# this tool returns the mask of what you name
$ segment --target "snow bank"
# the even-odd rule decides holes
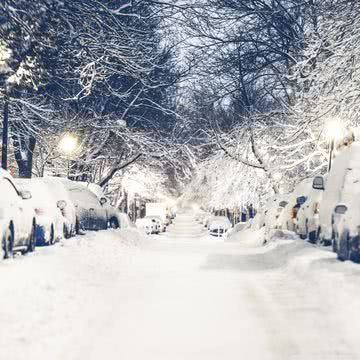
[[[262,228],[258,230],[246,229],[243,230],[238,232],[232,233],[225,239],[225,241],[230,242],[240,242],[242,245],[250,247],[255,247],[264,245],[265,227],[262,227]]]

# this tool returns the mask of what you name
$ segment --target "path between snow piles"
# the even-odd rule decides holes
[[[114,359],[158,360],[283,359],[330,360],[360,359],[359,321],[360,269],[356,264],[337,262],[331,253],[317,249],[300,241],[279,241],[263,247],[252,248],[208,238],[188,214],[180,215],[168,234],[145,239],[136,244],[129,240],[129,236],[116,231],[92,233],[50,248],[42,248],[35,254],[4,262],[0,266],[2,285],[0,289],[0,359],[73,360]]]

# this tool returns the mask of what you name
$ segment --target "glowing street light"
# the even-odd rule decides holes
[[[61,138],[59,145],[59,149],[65,154],[68,155],[68,156],[72,154],[77,150],[78,146],[78,139],[74,136],[70,134],[67,134]]]
[[[67,159],[67,178],[70,178],[70,156],[74,154],[77,150],[79,146],[77,137],[71,134],[65,134],[61,139],[59,143],[59,149],[62,153],[66,155]]]

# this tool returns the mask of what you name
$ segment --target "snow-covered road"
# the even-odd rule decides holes
[[[219,360],[224,359],[299,360],[325,360],[360,359],[360,267],[354,264],[337,262],[332,254],[297,241],[278,241],[263,247],[224,242],[218,239],[206,237],[202,227],[193,220],[192,213],[180,213],[167,234],[147,238],[136,245],[120,231],[91,233],[50,248],[39,249],[34,255],[24,256],[0,264],[0,359],[23,360],[96,360],[100,359],[151,360]]]

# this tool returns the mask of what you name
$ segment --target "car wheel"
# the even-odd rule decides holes
[[[67,225],[65,223],[63,226],[63,235],[64,239],[69,239],[71,236],[71,229],[69,232],[69,229]]]
[[[345,261],[349,259],[349,238],[349,234],[346,230],[340,237],[339,245],[337,250],[338,259],[342,261]]]
[[[50,230],[49,245],[54,245],[55,243],[55,239],[54,226],[52,223]]]
[[[316,235],[316,240],[319,244],[320,242],[321,228],[320,226],[317,230]]]
[[[28,247],[27,251],[30,252],[34,252],[36,247],[36,226],[34,222],[32,228],[28,243]]]
[[[331,238],[332,244],[332,251],[335,253],[337,253],[338,249],[338,245],[337,247],[338,241],[338,236],[333,230],[332,233],[332,240]]]
[[[6,230],[2,240],[2,244],[3,258],[5,259],[13,257],[14,236],[14,233],[11,226]]]
[[[80,235],[80,222],[78,218],[76,218],[75,229],[75,231],[76,235]]]
[[[350,241],[349,242],[349,259],[354,262],[359,264],[360,260],[359,243],[359,239],[357,238],[355,238]]]
[[[118,229],[119,228],[119,224],[117,219],[114,217],[113,216],[110,220],[110,228],[114,229]]]
[[[310,243],[315,244],[316,244],[316,231],[312,231],[308,233],[308,238]]]
[[[300,228],[297,224],[296,229],[296,233],[299,235],[300,239],[305,240],[307,237],[308,232],[307,227],[307,222],[305,225],[305,234],[302,234],[300,230]]]

